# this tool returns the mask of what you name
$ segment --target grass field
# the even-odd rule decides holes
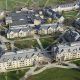
[[[0,80],[18,80],[25,75],[25,71],[26,72],[30,69],[25,69],[23,70],[13,71],[5,73],[0,73]]]
[[[77,15],[79,11],[75,10],[70,10],[72,11],[67,11],[63,13],[63,16],[66,18],[72,18],[77,17]]]
[[[17,8],[23,7],[26,6],[44,6],[46,3],[46,7],[47,5],[50,6],[51,6],[63,3],[69,3],[74,1],[76,0],[48,0],[49,1],[46,0],[7,0],[7,9],[10,10]],[[6,9],[6,0],[0,0],[0,9]],[[45,2],[47,1],[47,3]]]
[[[39,47],[39,46],[36,40],[32,39],[34,40],[25,40],[19,41],[15,41],[14,45],[17,47],[22,49],[25,48],[38,47]],[[52,37],[48,37],[50,38],[44,38],[40,39],[41,42],[44,48],[45,48],[53,43],[55,39]]]
[[[40,39],[40,40],[44,48],[45,48],[53,43],[55,39],[52,37],[48,37],[50,38],[46,38]]]
[[[34,76],[32,76],[27,80],[80,80],[80,71],[72,69],[66,69],[56,68],[52,68],[54,69],[50,69],[46,70],[43,72]]]
[[[80,60],[75,60],[77,61],[73,61],[71,62],[77,65],[80,66]]]
[[[20,41],[16,41],[14,44],[15,46],[21,49],[28,48],[37,47],[38,45],[37,41],[35,40],[24,40]]]

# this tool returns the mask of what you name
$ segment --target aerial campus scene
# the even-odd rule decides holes
[[[0,80],[80,80],[80,0],[0,0]]]

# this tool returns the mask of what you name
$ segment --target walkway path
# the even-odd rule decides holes
[[[39,37],[36,35],[34,35],[34,39],[36,39],[38,44],[39,44],[40,47],[43,52],[44,49],[40,40],[39,41]]]
[[[37,68],[37,66],[30,68],[31,69],[27,72],[26,73],[24,76],[25,77],[23,77],[19,80],[26,80],[29,76],[38,74],[42,72],[47,69],[58,67],[61,68],[65,68],[70,69],[71,68],[80,69],[79,67],[74,64],[66,62],[63,62],[69,66],[58,65],[57,63],[51,64],[50,63],[44,66],[44,67],[37,71],[33,71]]]
[[[7,49],[6,44],[5,46],[5,42],[10,42],[11,44],[11,46],[12,50],[13,50],[15,46],[14,45],[14,41],[7,40],[5,37],[0,35],[0,40],[5,49]]]
[[[44,49],[42,44],[40,40],[40,37],[39,36],[35,34],[34,36],[34,40],[35,38],[43,54],[44,58],[47,62],[49,62],[51,57],[48,53],[47,50]]]
[[[16,41],[28,40],[33,40],[35,38],[33,37],[29,37],[31,38],[26,38],[20,39],[10,40],[15,42]],[[49,38],[54,36],[47,35],[47,36],[40,37],[39,35],[39,38]]]
[[[5,37],[0,35],[0,41],[3,42],[8,42],[8,41]]]

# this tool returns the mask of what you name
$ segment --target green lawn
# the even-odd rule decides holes
[[[7,0],[7,8],[8,10],[12,9],[10,10],[17,8],[24,6],[24,4],[28,1],[26,0]],[[0,0],[0,9],[6,9],[6,0]]]
[[[41,38],[40,40],[44,48],[48,47],[50,44],[51,46],[51,44],[56,42],[58,37],[62,34],[62,33],[58,31],[52,34],[49,34],[53,37]]]
[[[23,40],[21,41],[15,41],[14,45],[19,48],[23,49],[24,48],[28,48],[35,47],[39,47],[39,46],[36,40]],[[53,44],[51,43],[55,40],[54,39],[53,37],[49,37],[49,38],[40,39],[41,42],[44,48],[50,45],[51,44]]]
[[[52,37],[48,37],[50,38],[46,38],[40,39],[40,40],[44,48],[50,45],[54,42],[55,39]]]
[[[63,12],[63,16],[66,18],[73,18],[77,17],[78,11],[77,10],[73,10],[71,11]]]
[[[80,66],[80,60],[75,60],[77,61],[73,61],[71,62],[77,65]]]
[[[30,48],[35,47],[39,47],[39,46],[36,40],[34,39],[32,40],[27,40],[15,41],[14,45],[19,48],[23,49],[24,48]],[[52,35],[53,37],[40,38],[40,40],[44,48],[45,48],[50,45],[56,40],[58,34],[57,32],[55,37],[55,34]]]
[[[36,6],[44,6],[44,5],[46,2],[46,0],[7,0],[8,7],[7,5],[9,11],[10,8],[11,10],[17,8],[19,8],[25,6],[33,6],[31,5]],[[48,2],[46,6],[50,6],[51,4],[51,6],[63,3],[69,3],[74,1],[76,0],[48,0]],[[6,9],[6,0],[0,0],[0,9]],[[36,3],[35,4],[35,2],[36,2]]]
[[[13,71],[5,73],[0,73],[0,80],[18,80],[25,75],[25,71],[26,72],[30,69],[25,69],[23,70]]]
[[[22,49],[27,48],[37,47],[38,45],[37,41],[35,40],[24,40],[20,41],[15,41],[14,45],[17,47]]]
[[[49,69],[44,71],[41,73],[30,77],[28,80],[80,80],[80,71],[72,69],[66,69],[56,68],[52,68],[54,69]]]

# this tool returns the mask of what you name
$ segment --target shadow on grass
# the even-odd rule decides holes
[[[75,68],[72,68],[72,70],[80,72],[80,67],[79,69]],[[80,79],[79,78],[79,80],[80,80]]]
[[[74,80],[80,80],[80,78],[76,77],[74,77]]]

